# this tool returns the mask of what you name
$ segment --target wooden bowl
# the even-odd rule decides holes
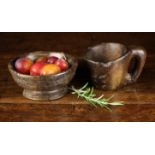
[[[77,68],[77,61],[75,58],[68,54],[65,54],[68,61],[70,65],[70,68],[67,70],[58,74],[54,75],[36,76],[27,75],[19,73],[15,70],[14,64],[15,62],[19,57],[16,58],[9,62],[8,67],[9,70],[14,80],[20,87],[24,88],[23,95],[25,97],[29,99],[36,100],[54,100],[62,97],[66,94],[68,89],[68,85],[74,76]],[[31,53],[30,54],[37,57],[42,56],[47,56],[47,55],[52,52],[39,51]]]

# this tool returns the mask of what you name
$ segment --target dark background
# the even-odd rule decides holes
[[[114,32],[108,33],[102,32],[96,33],[90,32],[92,33],[85,33],[87,32],[81,33],[74,32],[70,33],[64,33],[62,32],[58,33],[54,32],[56,33],[0,33],[0,52],[8,52],[14,52],[16,53],[33,51],[38,50],[55,50],[66,51],[75,54],[81,54],[81,53],[86,51],[87,47],[92,46],[98,44],[102,42],[120,42],[128,45],[132,44],[145,46],[143,47],[147,48],[147,50],[149,54],[155,52],[153,51],[155,44],[155,33],[135,33],[137,32],[132,33],[126,32],[128,33],[112,33]]]

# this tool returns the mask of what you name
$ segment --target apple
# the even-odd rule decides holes
[[[50,56],[47,61],[49,63],[54,64],[58,59],[58,57],[52,56]]]
[[[40,75],[41,71],[41,69],[42,69],[45,64],[46,66],[46,63],[39,61],[41,62],[35,62],[37,63],[33,64],[30,70],[30,75],[37,75],[35,76]]]
[[[59,59],[54,63],[60,67],[61,71],[64,71],[68,69],[69,67],[69,65],[67,61],[63,59]]]
[[[30,72],[31,66],[33,65],[33,61],[29,58],[27,57],[24,57],[17,59],[15,63],[15,68],[17,71],[18,72],[24,74],[29,74]]]
[[[41,56],[43,57],[39,57],[36,61],[37,62],[42,62],[46,63],[48,59],[46,56]]]
[[[50,75],[51,74],[52,75],[60,73],[61,71],[60,67],[55,64],[45,64],[42,68],[40,74],[41,75]]]

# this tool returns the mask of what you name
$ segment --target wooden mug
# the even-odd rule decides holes
[[[141,73],[145,63],[146,57],[146,51],[143,47],[133,46],[128,46],[128,47],[122,44],[118,43],[103,43],[96,46],[89,48],[84,58],[90,71],[91,79],[92,79],[92,83],[98,88],[106,90],[114,90],[125,85],[135,82],[139,77]]]

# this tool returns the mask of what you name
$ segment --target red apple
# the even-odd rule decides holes
[[[36,61],[37,62],[42,62],[46,63],[48,59],[46,56],[41,56],[43,57],[39,57]]]
[[[36,62],[36,63],[32,65],[30,72],[30,75],[37,75],[35,76],[40,75],[41,71],[41,70],[45,64],[44,62]]]
[[[23,57],[18,59],[17,59],[15,63],[15,67],[18,72],[24,74],[29,74],[30,72],[31,66],[33,65],[33,61],[29,58],[27,57]]]
[[[60,67],[54,64],[47,64],[43,66],[40,73],[42,75],[52,75],[60,73],[61,71]]]
[[[54,64],[58,59],[58,57],[52,56],[50,56],[47,61],[49,63]]]
[[[67,61],[63,59],[59,59],[54,63],[60,67],[61,71],[64,71],[68,69],[69,67],[69,65]]]

